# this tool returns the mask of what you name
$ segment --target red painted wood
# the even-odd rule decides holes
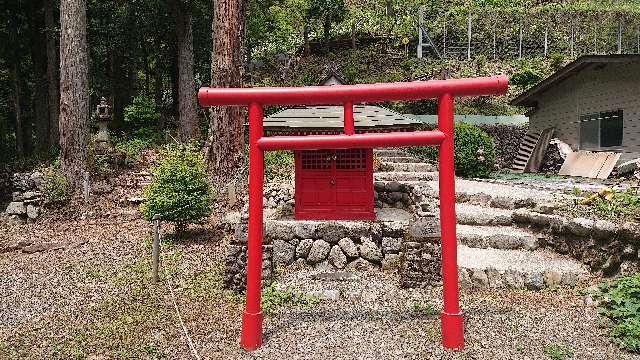
[[[328,149],[324,150],[308,150],[295,152],[295,218],[302,220],[375,220],[373,184],[373,154],[372,149],[347,149],[339,150]]]

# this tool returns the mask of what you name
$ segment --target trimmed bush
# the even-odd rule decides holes
[[[205,163],[200,153],[193,146],[175,145],[165,146],[161,153],[161,159],[150,169],[154,176],[152,183],[144,189],[145,203],[141,205],[141,210],[145,218],[151,220],[157,213],[163,220],[175,222],[179,228],[189,223],[196,223],[209,216],[211,212],[212,190],[207,176]]]
[[[483,130],[477,126],[461,123],[457,123],[455,126],[454,146],[455,144],[455,169],[456,175],[464,177],[486,177],[493,171],[495,162],[495,146],[491,137]],[[434,146],[418,147],[410,148],[410,152],[426,160],[433,162],[437,162],[438,156],[438,147]],[[483,155],[479,154],[480,148],[484,153]]]

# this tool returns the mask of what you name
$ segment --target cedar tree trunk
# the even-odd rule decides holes
[[[86,0],[61,0],[60,7],[61,28],[60,47],[60,120],[61,172],[66,177],[72,192],[78,192],[82,187],[84,174],[87,170],[88,116],[89,108],[88,60],[86,34]]]
[[[245,5],[244,0],[214,0],[214,13],[212,25],[213,37],[213,48],[211,72],[212,82],[211,87],[241,87],[244,64],[243,51],[244,23],[244,15]],[[216,107],[211,110],[208,138],[204,150],[210,173],[220,182],[232,178],[242,159],[244,137],[243,136],[243,110],[239,107]]]
[[[46,38],[46,52],[47,60],[46,71],[48,91],[48,100],[49,124],[48,128],[49,132],[49,138],[48,143],[51,145],[59,145],[59,127],[58,123],[59,119],[59,89],[60,85],[58,79],[58,63],[56,43],[56,32],[55,34],[56,25],[54,17],[54,9],[53,0],[45,0],[45,16]]]
[[[180,0],[173,0],[174,4],[176,16],[177,59],[178,63],[178,100],[179,106],[178,133],[181,141],[186,142],[197,136],[197,104],[195,80],[193,66],[194,68],[191,3]]]

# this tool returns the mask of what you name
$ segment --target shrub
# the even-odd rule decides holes
[[[128,128],[132,128],[136,129],[142,127],[150,127],[157,126],[160,118],[160,114],[153,100],[147,97],[141,95],[134,98],[133,103],[124,108],[124,121]]]
[[[552,70],[556,71],[557,70],[561,68],[564,64],[565,59],[565,55],[561,53],[554,53],[550,55],[551,66]]]
[[[42,191],[45,198],[45,202],[49,204],[62,202],[67,199],[68,185],[66,178],[60,175],[55,165],[45,170],[44,175],[44,181],[42,184]]]
[[[154,176],[153,182],[144,189],[145,203],[141,205],[141,210],[146,219],[152,219],[157,213],[163,220],[175,222],[180,229],[186,224],[198,222],[211,214],[212,191],[206,173],[206,166],[200,153],[193,146],[173,145],[164,148],[161,152],[161,157],[157,164],[152,167],[151,171]]]
[[[599,287],[600,293],[595,295],[602,300],[600,304],[600,312],[611,319],[614,324],[610,334],[615,343],[621,347],[633,352],[640,352],[640,274],[635,274],[630,276],[617,278],[610,283],[603,284]]]
[[[286,180],[290,178],[293,170],[294,157],[292,151],[267,151],[264,156],[265,175],[268,180]]]
[[[455,124],[455,134],[454,138],[455,152],[454,156],[455,162],[455,171],[457,175],[465,177],[487,177],[494,168],[495,158],[495,146],[491,137],[483,130],[477,126],[461,123]],[[409,149],[411,152],[426,160],[434,162],[438,160],[438,147],[432,146],[427,147],[417,147]],[[481,148],[485,155],[480,156],[479,152]]]

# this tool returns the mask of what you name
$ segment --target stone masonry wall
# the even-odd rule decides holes
[[[522,226],[532,227],[539,231],[545,232],[547,236],[541,241],[541,245],[551,248],[561,254],[567,254],[579,260],[595,272],[599,272],[606,276],[610,276],[619,273],[625,274],[640,271],[640,225],[628,222],[620,224],[604,220],[595,220],[584,218],[567,218],[561,215],[553,214],[553,208],[547,208],[536,211],[525,209],[519,209],[514,212],[513,217],[514,222]]]

